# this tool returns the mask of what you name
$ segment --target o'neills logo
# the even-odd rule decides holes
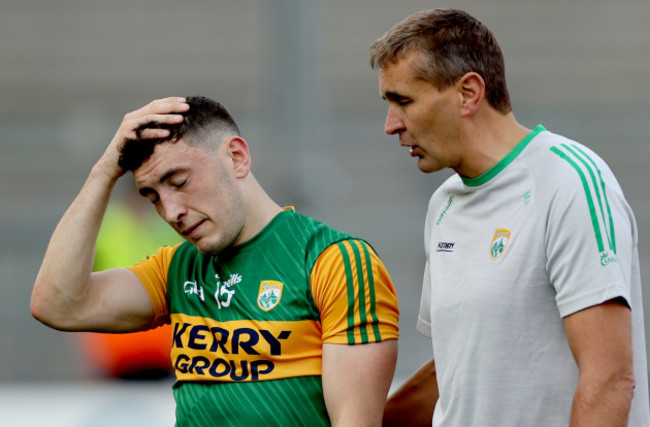
[[[506,229],[498,228],[495,232],[490,248],[490,257],[495,260],[502,256],[506,249],[511,235],[510,231]]]
[[[260,286],[257,301],[258,305],[262,310],[267,311],[271,310],[278,305],[282,297],[283,283],[276,281],[267,280],[260,283]]]

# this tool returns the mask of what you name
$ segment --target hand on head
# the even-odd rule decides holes
[[[190,108],[184,97],[170,97],[153,101],[139,109],[125,115],[119,128],[99,162],[103,170],[112,178],[117,179],[125,173],[125,169],[119,165],[121,149],[126,141],[132,139],[157,139],[169,137],[170,132],[164,125],[173,125],[181,123],[184,118],[182,114]],[[152,127],[142,127],[150,123]]]

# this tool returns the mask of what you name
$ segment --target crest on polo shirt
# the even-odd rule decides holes
[[[283,283],[276,281],[266,280],[261,282],[258,294],[257,303],[260,308],[265,311],[268,311],[276,307],[279,303],[282,297]]]
[[[506,249],[511,235],[510,231],[506,229],[501,228],[497,228],[493,237],[490,247],[490,256],[492,260],[496,260],[502,256]]]

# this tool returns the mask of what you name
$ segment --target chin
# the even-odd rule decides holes
[[[444,168],[441,164],[436,162],[432,164],[430,163],[432,162],[427,162],[422,158],[420,158],[418,162],[418,167],[422,172],[427,173],[431,173],[439,171],[444,169]]]
[[[419,163],[418,167],[421,172],[426,173],[432,173],[440,170],[440,168],[436,168],[426,165],[420,165]]]
[[[222,242],[204,242],[198,241],[200,242],[192,242],[197,248],[201,254],[206,255],[213,255],[211,256],[217,255],[230,246],[229,244],[225,244]]]

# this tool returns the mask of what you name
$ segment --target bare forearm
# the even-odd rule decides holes
[[[438,399],[438,391],[435,367],[433,360],[431,360],[418,369],[402,386],[390,396],[386,404],[383,419],[383,426],[388,427],[397,427],[406,425],[413,426],[430,426],[432,420],[434,407]]]
[[[625,378],[621,378],[607,383],[595,384],[590,385],[588,381],[581,381],[576,391],[572,408],[571,427],[580,427],[584,426],[595,427],[601,426],[606,427],[626,426],[631,402],[634,392],[634,382],[631,376]]]
[[[342,427],[380,426],[385,402],[393,375],[397,356],[397,340],[387,340],[382,342],[354,345],[324,344],[323,349],[323,387],[327,408],[333,426]]]
[[[61,219],[51,238],[35,283],[32,298],[32,313],[41,321],[54,327],[64,328],[66,326],[60,323],[66,315],[74,316],[75,304],[84,298],[90,278],[94,257],[95,244],[104,214],[114,185],[117,179],[104,172],[99,166],[95,166],[81,190]]]

